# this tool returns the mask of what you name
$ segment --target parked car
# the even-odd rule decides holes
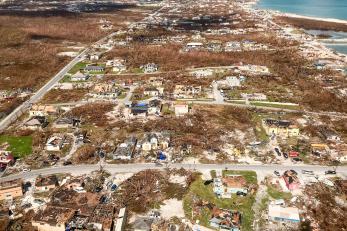
[[[235,195],[240,196],[247,196],[247,193],[240,191],[239,191],[235,193],[237,194]]]
[[[284,158],[287,159],[288,159],[288,154],[287,153],[283,153]]]
[[[291,159],[293,160],[291,161],[296,162],[302,162],[302,159],[300,158],[296,157]]]
[[[22,168],[22,172],[30,172],[32,170],[28,168],[24,168],[23,170]]]
[[[34,199],[34,201],[33,202],[40,205],[46,204],[44,203],[46,202],[40,199]]]
[[[119,187],[115,184],[113,184],[111,187],[111,191],[114,191]]]
[[[71,165],[73,163],[70,161],[65,161],[63,164],[64,166]]]
[[[23,209],[29,208],[33,205],[31,203],[27,203],[21,206]]]
[[[277,171],[274,171],[274,174],[279,177],[280,175],[281,174]]]
[[[302,170],[302,174],[314,175],[314,172],[309,170]]]
[[[209,185],[214,182],[213,181],[213,180],[206,180],[204,183],[204,185]]]
[[[325,173],[326,175],[331,174],[336,174],[336,171],[334,170],[329,170],[325,171]]]
[[[280,152],[279,148],[274,148],[275,151],[278,156],[281,156],[281,152]]]

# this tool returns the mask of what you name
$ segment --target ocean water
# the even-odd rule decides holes
[[[300,15],[315,17],[324,18],[331,18],[338,19],[347,20],[347,0],[259,0],[259,1],[256,7],[263,9],[269,9],[276,10],[280,11],[284,13],[292,13]],[[328,47],[338,52],[342,53],[347,54],[347,44],[327,44],[327,48]],[[326,33],[329,34],[335,39],[343,39],[347,38],[346,33],[334,32],[330,32]]]
[[[347,54],[347,46],[346,44],[342,45],[344,44],[333,44],[335,45],[330,44],[325,46],[328,47],[338,52],[343,54]]]
[[[308,16],[314,17],[329,18],[333,18],[338,19],[347,20],[347,0],[259,0],[257,7],[260,8],[276,10],[287,13],[291,13]]]

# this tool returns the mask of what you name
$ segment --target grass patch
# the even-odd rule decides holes
[[[243,106],[246,102],[245,101],[233,100],[229,100],[226,102],[236,104],[243,104]]]
[[[203,207],[203,208],[199,214],[192,213],[192,209],[195,201],[199,200],[202,201],[207,201],[213,204],[219,208],[222,208],[232,210],[237,210],[241,212],[242,216],[242,222],[241,226],[242,230],[252,230],[252,223],[254,218],[254,214],[252,210],[252,207],[255,201],[254,195],[249,194],[245,197],[233,195],[231,199],[224,199],[216,197],[214,193],[212,184],[204,185],[204,181],[200,177],[192,183],[188,192],[183,199],[183,206],[185,213],[187,217],[193,220],[199,220],[201,225],[209,227],[209,221],[211,218],[211,211],[207,207]],[[243,175],[246,179],[248,183],[257,183],[257,178],[256,173],[251,171],[237,171],[227,170],[222,173],[225,174],[236,174]],[[211,170],[211,175],[213,174]]]
[[[262,125],[262,117],[254,113],[253,112],[252,119],[253,123],[254,121],[255,127],[254,129],[257,140],[262,141],[268,141],[269,139],[268,135],[266,134],[265,130]]]
[[[215,170],[211,170],[210,173],[210,174],[212,178],[216,178],[217,176],[216,171]]]
[[[224,175],[222,176],[231,175],[241,175],[246,179],[247,183],[253,184],[257,184],[257,177],[256,172],[252,171],[246,171],[230,170],[224,170],[222,174]]]
[[[299,110],[300,108],[300,106],[296,105],[287,105],[277,104],[257,102],[250,102],[251,105],[257,106],[268,107],[284,109],[295,110]]]
[[[14,157],[21,158],[32,153],[32,137],[30,136],[14,137],[16,136],[7,136],[3,135],[5,136],[0,136],[0,144],[6,143],[7,142],[9,144],[8,151],[11,151],[14,156]]]
[[[71,76],[70,75],[66,75],[58,82],[62,83],[66,82],[70,82],[71,80]]]
[[[127,94],[127,92],[123,92],[116,98],[121,99],[122,99],[126,98]]]
[[[130,70],[132,71],[130,72],[139,74],[141,73],[145,73],[144,72],[141,68],[134,68]]]
[[[78,72],[80,69],[84,69],[86,67],[87,63],[83,62],[80,62],[78,63],[69,70],[70,75],[71,74],[74,74]]]
[[[279,199],[290,200],[292,198],[292,194],[288,192],[282,192],[277,189],[274,187],[270,185],[268,185],[267,188],[267,192],[271,198],[272,197],[274,199]]]

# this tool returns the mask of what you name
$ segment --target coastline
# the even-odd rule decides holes
[[[282,16],[286,17],[302,19],[306,19],[318,21],[327,22],[338,23],[347,25],[347,20],[336,19],[332,18],[328,18],[314,17],[301,15],[290,13],[286,13],[274,11],[273,14],[276,14],[276,16]]]
[[[266,11],[272,14],[272,15],[279,16],[294,18],[303,19],[313,20],[325,22],[339,23],[347,25],[347,20],[334,18],[328,18],[316,16],[311,16],[303,15],[295,13],[291,13],[278,10],[269,8],[265,8],[259,7],[259,2],[262,0],[253,0],[251,3],[252,6],[253,4],[253,8]]]
[[[323,23],[328,24],[329,23],[337,25],[344,27],[347,27],[347,20],[338,19],[334,18],[326,18],[309,16],[301,15],[293,13],[289,13],[277,10],[266,8],[262,8],[258,7],[258,3],[262,0],[254,0],[251,4],[253,9],[264,11],[271,15],[271,17],[275,18],[276,17],[284,17],[295,20],[300,20],[300,19],[309,21],[313,21],[317,23]],[[339,40],[331,39],[327,39],[327,43],[324,42],[324,39],[320,39],[316,40],[319,41],[322,46],[335,52],[338,54],[346,57],[347,53],[334,49],[328,45],[332,46],[337,45],[342,46],[346,46],[345,43],[344,39]],[[300,28],[305,29],[304,26],[303,26],[295,25]],[[337,32],[343,30],[339,30],[335,29],[336,30],[331,30]],[[323,31],[325,30],[319,29],[317,29]]]

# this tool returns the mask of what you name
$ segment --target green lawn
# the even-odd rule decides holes
[[[144,72],[141,68],[134,68],[130,70],[132,71],[130,72],[139,74],[141,73],[145,73]]]
[[[279,199],[290,200],[292,198],[292,194],[288,192],[282,192],[278,190],[274,187],[270,185],[268,185],[267,188],[267,192],[271,198],[272,197],[274,199]]]
[[[122,99],[126,98],[127,94],[127,92],[123,92],[116,98],[121,99]]]
[[[268,141],[269,139],[268,135],[266,134],[265,130],[262,125],[262,117],[260,115],[253,113],[252,116],[252,120],[255,125],[254,128],[255,134],[257,138],[257,140],[262,141]]]
[[[296,105],[285,105],[277,104],[257,102],[250,102],[251,105],[257,106],[268,107],[284,109],[297,110],[301,109],[300,108],[300,106]]]
[[[228,100],[227,102],[235,104],[245,104],[245,101],[233,100]]]
[[[7,142],[9,145],[8,151],[11,151],[14,156],[19,158],[23,157],[32,153],[32,137],[30,136],[14,137],[16,136],[7,136],[3,135],[5,136],[0,136],[0,144]]]
[[[207,201],[217,206],[217,207],[232,210],[237,210],[241,212],[242,216],[242,220],[241,229],[247,231],[252,230],[252,224],[254,217],[252,207],[255,201],[254,195],[249,194],[245,197],[241,197],[234,194],[231,199],[227,199],[217,198],[213,192],[213,188],[212,184],[208,185],[204,185],[204,181],[200,178],[192,183],[190,187],[189,191],[185,196],[183,200],[183,205],[185,213],[188,218],[192,219],[192,209],[193,201],[198,199],[199,200]],[[211,218],[211,211],[205,206],[200,215],[197,214],[193,214],[193,220],[199,220],[201,225],[209,227],[209,221]],[[223,172],[223,174],[237,174],[245,176],[248,183],[257,183],[257,178],[256,173],[251,171],[234,171],[228,170]]]
[[[256,172],[252,171],[245,171],[229,170],[224,170],[222,174],[224,175],[222,176],[229,175],[240,175],[244,176],[244,177],[248,183],[255,184],[257,184],[257,177]]]
[[[76,73],[81,69],[85,68],[87,64],[88,63],[82,62],[77,63],[74,67],[72,67],[69,71],[70,74],[74,74]]]

